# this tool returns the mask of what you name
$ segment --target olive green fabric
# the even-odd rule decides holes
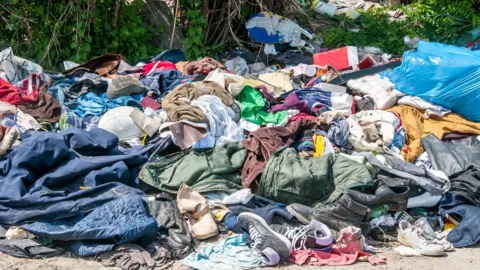
[[[287,111],[282,111],[274,113],[270,113],[265,110],[266,102],[264,97],[259,91],[249,86],[247,84],[236,98],[241,104],[241,116],[246,120],[253,123],[260,125],[264,125],[268,123],[272,123],[276,125],[285,121],[288,113]]]
[[[156,162],[147,163],[140,172],[139,177],[142,181],[158,189],[169,193],[176,194],[180,186],[184,183],[188,185],[198,192],[225,191],[237,190],[242,189],[241,172],[247,153],[241,143],[228,143],[217,146],[211,150],[205,151],[195,151],[197,150],[186,151],[173,155]]]
[[[270,158],[263,172],[260,182],[259,191],[259,195],[286,204],[295,203],[299,203],[310,206],[314,206],[317,204],[330,204],[336,201],[342,194],[344,189],[354,185],[363,184],[367,184],[373,182],[372,176],[366,166],[340,155],[333,153],[320,157],[308,159],[300,158],[294,149],[284,147],[276,151]]]

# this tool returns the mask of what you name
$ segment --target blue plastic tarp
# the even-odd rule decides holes
[[[395,85],[396,89],[408,95],[417,96],[432,103],[437,104],[449,109],[458,114],[471,121],[480,122],[480,111],[479,107],[480,101],[480,51],[472,51],[465,48],[437,43],[424,42],[421,40],[416,51],[409,51],[404,53],[402,65],[392,70],[385,71],[383,75],[389,78]]]

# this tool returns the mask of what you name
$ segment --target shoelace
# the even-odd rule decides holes
[[[284,234],[285,237],[292,241],[293,246],[294,250],[304,249],[305,250],[309,250],[305,245],[308,237],[307,234],[310,229],[308,226],[301,226],[299,227],[293,227],[287,228],[285,233]]]
[[[269,261],[265,259],[262,253],[257,247],[263,243],[263,239],[261,235],[255,228],[253,225],[250,225],[248,229],[250,238],[254,241],[250,245],[250,249],[251,247],[250,253],[251,255],[256,257],[263,258],[264,263],[266,263]]]
[[[257,246],[261,245],[263,243],[263,239],[262,236],[256,229],[253,225],[250,225],[249,228],[249,233],[250,237],[253,241],[253,243],[249,246],[253,249],[257,249]]]
[[[415,235],[416,235],[420,242],[421,242],[425,245],[428,245],[432,243],[425,237],[425,235],[424,231],[420,228],[416,226],[415,225],[412,229],[412,233]]]

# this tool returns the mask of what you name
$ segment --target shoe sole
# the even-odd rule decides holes
[[[287,212],[293,216],[300,222],[306,225],[308,225],[310,222],[311,221],[307,219],[301,215],[292,208],[289,206],[286,207]]]
[[[410,244],[409,243],[402,240],[400,239],[402,238],[398,238],[397,241],[403,245],[404,245],[413,249],[419,253],[420,254],[426,256],[438,257],[445,256],[445,253],[441,254],[432,254],[434,253],[429,254],[428,252],[422,252],[416,248],[414,247]]]
[[[291,253],[293,249],[291,244],[290,240],[281,234],[278,233],[271,229],[264,219],[252,213],[244,212],[246,213],[242,213],[236,218],[238,218],[241,216],[248,216],[258,221],[263,225],[272,233],[283,241],[287,246]]]

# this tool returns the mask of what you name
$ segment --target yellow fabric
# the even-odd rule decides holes
[[[387,110],[394,113],[401,118],[406,134],[406,145],[402,152],[402,156],[406,161],[413,162],[417,156],[424,152],[424,150],[421,144],[421,138],[431,133],[441,140],[445,134],[456,132],[472,134],[480,134],[480,123],[472,122],[465,119],[459,115],[454,113],[450,113],[442,117],[434,116],[432,115],[428,120],[424,116],[424,111],[405,105],[400,105]]]
[[[319,157],[323,156],[325,148],[325,139],[324,137],[320,135],[314,134],[313,139],[314,149],[315,147],[315,152],[313,155],[313,157]]]

